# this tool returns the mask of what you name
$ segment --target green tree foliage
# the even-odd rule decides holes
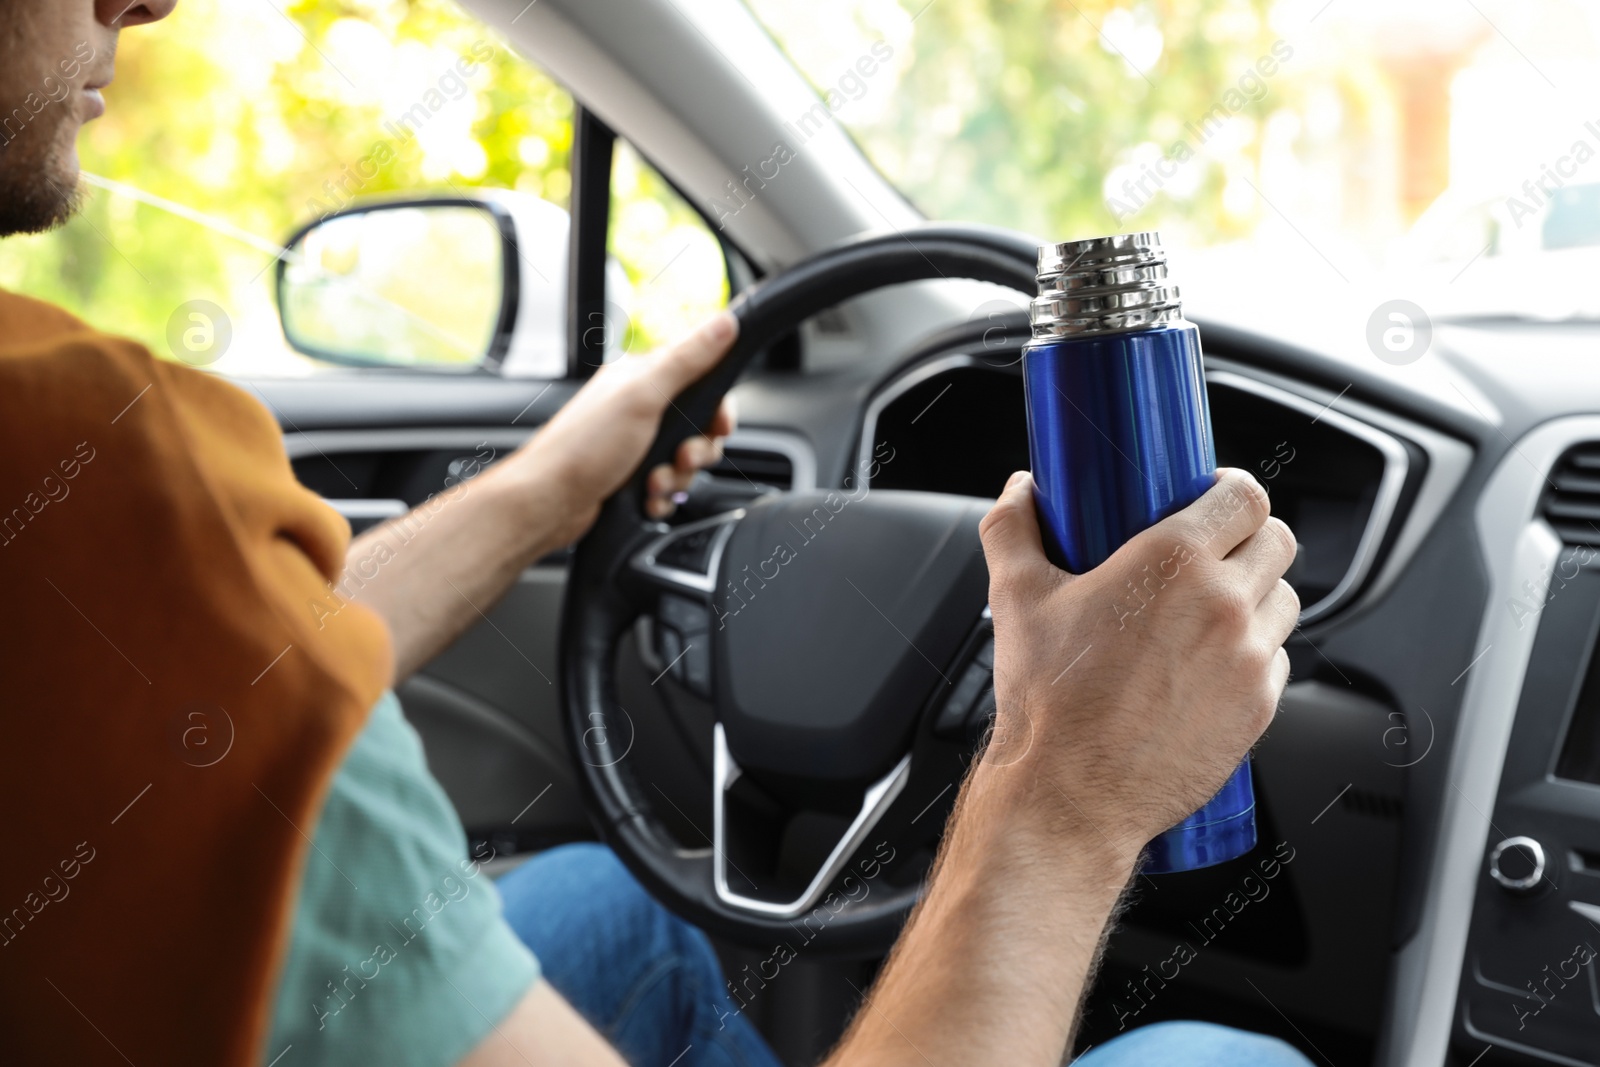
[[[608,250],[623,278],[613,271],[609,300],[620,310],[617,343],[625,353],[644,353],[687,332],[729,300],[724,250],[704,219],[624,141],[617,146],[612,182],[612,207],[608,239]]]
[[[1179,224],[1204,243],[1245,234],[1254,220],[1224,209],[1223,196],[1230,175],[1252,169],[1259,156],[1260,120],[1283,102],[1282,61],[1271,52],[1278,35],[1267,26],[1268,0],[968,0],[819,0],[823,9],[786,0],[748,0],[779,41],[819,88],[831,87],[871,40],[886,40],[895,50],[893,78],[874,81],[860,101],[841,108],[838,116],[889,178],[931,217],[982,220],[1058,239]],[[1185,142],[1194,161],[1160,164]],[[1176,173],[1146,178],[1142,165]],[[1129,178],[1136,183],[1132,198],[1119,187]],[[1265,57],[1273,75],[1263,76],[1257,64]]]
[[[88,126],[79,141],[84,171],[128,184],[269,240],[283,240],[296,225],[352,198],[426,189],[448,192],[486,186],[520,189],[564,205],[568,197],[572,104],[568,94],[447,0],[301,0],[288,6],[184,0],[168,23],[124,34],[105,116]],[[230,312],[238,347],[254,342],[266,353],[279,346],[271,295],[272,257],[249,245],[119,194],[95,188],[82,215],[55,233],[0,243],[0,285],[66,306],[101,328],[133,336],[165,356],[168,318],[189,300],[209,299]],[[395,135],[394,126],[413,107],[441,104],[409,139]],[[475,64],[472,76],[463,78],[453,66],[464,57]],[[375,165],[385,143],[393,155]]]
[[[1241,78],[1273,48],[1263,0],[1150,0],[1127,8],[1102,0],[752,0],[753,7],[820,90],[834,86],[875,40],[891,44],[894,57],[837,116],[896,184],[933,217],[976,219],[1060,237],[1134,228],[1187,226],[1201,242],[1242,234],[1254,220],[1226,210],[1229,176],[1252,171],[1260,151],[1261,118],[1280,103],[1286,84],[1270,77],[1241,95]],[[356,198],[426,190],[457,194],[479,186],[516,189],[567,204],[573,103],[563,90],[449,0],[283,0],[246,4],[185,0],[168,23],[125,33],[106,113],[79,139],[84,171],[137,188],[266,241],[282,241],[298,224]],[[0,242],[0,285],[64,305],[101,328],[135,337],[166,356],[169,318],[189,300],[212,300],[233,319],[234,349],[218,369],[244,373],[276,371],[285,361],[271,290],[272,256],[251,244],[103,188],[93,188],[83,215],[52,234]],[[726,299],[718,246],[697,216],[646,163],[619,153],[611,243],[626,280],[623,348],[640,351],[660,343]],[[1119,219],[1106,201],[1120,181],[1140,177],[1187,139],[1197,158]],[[1199,143],[1193,130],[1223,104],[1230,132]]]

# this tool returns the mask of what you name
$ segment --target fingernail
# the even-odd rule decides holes
[[[738,321],[731,312],[723,311],[714,316],[707,324],[707,334],[715,342],[729,342],[736,336],[738,328]]]

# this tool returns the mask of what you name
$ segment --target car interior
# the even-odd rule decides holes
[[[564,210],[524,191],[439,188],[345,200],[289,235],[272,277],[286,340],[325,369],[303,377],[237,375],[276,414],[296,476],[363,531],[461,482],[527,440],[628,337],[637,294],[615,265],[619,174],[646,170],[716,252],[696,265],[745,315],[738,347],[725,365],[675,403],[656,453],[706,422],[723,390],[737,402],[738,428],[668,521],[642,523],[610,505],[586,540],[527,569],[504,600],[397,692],[475,848],[492,847],[497,871],[564,841],[605,839],[660,900],[712,934],[736,1002],[794,1067],[818,1062],[842,1033],[920,893],[960,783],[993,715],[993,642],[976,524],[1013,471],[1029,467],[1022,370],[1038,245],[1071,237],[926,217],[837,123],[806,118],[825,99],[746,5],[729,0],[460,0],[471,16],[572,95],[571,189]],[[1437,317],[1423,361],[1377,359],[1364,324],[1371,305],[1299,278],[1301,302],[1194,299],[1184,312],[1201,330],[1218,463],[1254,473],[1301,545],[1289,578],[1303,605],[1280,711],[1253,755],[1260,844],[1244,857],[1196,871],[1136,877],[1084,1009],[1078,1051],[1148,1022],[1195,1017],[1278,1036],[1321,1064],[1396,1067],[1600,1064],[1600,965],[1583,946],[1600,944],[1600,659],[1600,376],[1593,319],[1550,321],[1493,313]],[[789,532],[852,583],[826,588],[774,578],[773,544]],[[846,507],[856,513],[849,536],[826,527]],[[375,273],[351,286],[352,249]],[[420,288],[385,287],[399,263]]]

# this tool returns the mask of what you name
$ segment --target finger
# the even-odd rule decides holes
[[[700,472],[696,470],[690,470],[686,471],[673,469],[671,481],[667,495],[675,498],[689,491]]]
[[[715,466],[723,456],[723,446],[720,439],[714,440],[701,436],[695,436],[687,439],[679,445],[675,458],[675,464],[678,470],[692,474],[697,471]]]
[[[672,465],[662,464],[652,468],[647,479],[647,496],[651,498],[660,498],[668,496],[673,490],[676,474]]]
[[[1263,525],[1227,556],[1227,563],[1239,565],[1249,578],[1254,595],[1259,598],[1267,596],[1294,560],[1298,546],[1293,534],[1287,525],[1275,517],[1269,517]]]
[[[1275,694],[1274,705],[1280,699],[1291,674],[1291,669],[1289,657],[1285,649],[1279,648],[1274,657],[1269,676],[1270,691]]]
[[[1033,480],[1028,472],[1017,472],[1011,476],[999,498],[980,523],[980,535],[991,576],[1023,566],[1049,562],[1045,556],[1033,498]]]
[[[1261,527],[1270,514],[1270,504],[1265,492],[1252,476],[1240,469],[1220,468],[1214,485],[1194,503],[1152,527],[1161,540],[1175,539],[1214,559],[1222,559]]]
[[[675,508],[675,503],[672,497],[678,490],[677,482],[678,474],[670,465],[663,464],[653,468],[647,478],[647,491],[645,505],[646,514],[653,519],[662,519],[670,515]]]
[[[726,437],[733,432],[737,424],[737,415],[736,404],[732,396],[725,396],[720,405],[711,425],[708,430],[708,435],[714,438]]]
[[[668,465],[662,465],[654,469],[648,483],[647,510],[653,517],[664,517],[686,498],[700,472],[696,469],[684,471]],[[658,505],[650,509],[651,504]]]
[[[1264,639],[1281,646],[1294,631],[1298,625],[1301,606],[1298,595],[1288,583],[1278,579],[1258,605],[1256,612],[1257,623]]]
[[[667,396],[676,396],[692,383],[705,375],[728,352],[738,333],[738,321],[730,312],[722,311],[713,316],[684,338],[669,347],[651,362],[656,386]]]

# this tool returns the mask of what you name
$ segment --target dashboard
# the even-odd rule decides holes
[[[1296,679],[1284,696],[1284,712],[1254,755],[1262,846],[1241,860],[1140,885],[1112,940],[1083,1024],[1083,1042],[1106,1041],[1134,1022],[1201,1016],[1273,1031],[1286,1011],[1335,1062],[1371,1062],[1377,1052],[1372,1036],[1381,1030],[1394,943],[1415,917],[1406,906],[1408,824],[1433,817],[1413,796],[1427,793],[1394,738],[1426,727],[1372,658],[1340,647],[1341,631],[1394,596],[1472,463],[1472,447],[1435,427],[1264,368],[1253,353],[1206,338],[1207,384],[1219,464],[1250,470],[1271,496],[1273,510],[1294,529],[1301,549],[1289,579],[1302,598],[1302,628],[1289,646]],[[877,487],[995,497],[1012,471],[1029,467],[1018,330],[1006,345],[984,345],[985,335],[934,342],[866,390],[850,448],[849,476]],[[1253,985],[1272,990],[1272,1003],[1239,1008]],[[1258,867],[1263,855],[1291,858],[1269,881]],[[1174,958],[1192,953],[1177,982]]]
[[[1290,578],[1305,609],[1289,648],[1295,671],[1280,716],[1255,754],[1263,841],[1294,857],[1271,886],[1245,862],[1161,879],[1159,888],[1139,889],[1113,938],[1084,1022],[1086,1040],[1108,1040],[1129,1024],[1197,1013],[1261,1026],[1242,1001],[1291,1014],[1333,1062],[1600,1065],[1600,654],[1600,419],[1586,415],[1532,423],[1522,438],[1497,427],[1476,441],[1440,420],[1300,379],[1227,336],[1206,339],[1207,378],[1219,464],[1251,471],[1301,544]],[[1028,460],[1019,351],[968,342],[921,354],[879,383],[864,402],[854,457],[884,456],[872,486],[992,496]],[[1515,394],[1491,389],[1476,397],[1457,389],[1477,414],[1505,422]],[[1548,380],[1529,367],[1530,388],[1551,400]],[[1382,1033],[1381,1046],[1353,1037]],[[1483,335],[1462,339],[1470,353]]]
[[[1500,653],[1480,692],[1485,707],[1516,710],[1474,722],[1484,754],[1504,754],[1500,765],[1481,768],[1496,789],[1478,867],[1456,906],[1471,908],[1455,1008],[1454,1032],[1458,1049],[1488,1049],[1512,1063],[1600,1064],[1600,734],[1600,658],[1594,655],[1600,631],[1600,569],[1596,568],[1600,512],[1600,419],[1585,417],[1547,423],[1519,444],[1520,457],[1499,471],[1479,504],[1489,547],[1504,559],[1485,629],[1486,659]],[[1528,479],[1524,462],[1544,472],[1541,479]]]
[[[1274,513],[1293,528],[1301,548],[1288,579],[1302,598],[1304,623],[1329,614],[1356,594],[1393,544],[1399,518],[1414,499],[1428,468],[1429,455],[1422,445],[1244,372],[1213,365],[1207,378],[1219,465],[1249,470],[1269,493]],[[871,487],[996,497],[1012,472],[1029,467],[1020,358],[954,352],[924,362],[891,381],[865,408],[857,470],[877,469]]]
[[[1250,860],[1140,884],[1113,939],[1084,1023],[1085,1040],[1108,1040],[1125,1024],[1198,1016],[1294,1036],[1287,1019],[1334,1062],[1460,1066],[1600,1063],[1600,924],[1600,543],[1600,415],[1600,377],[1591,363],[1595,337],[1576,328],[1490,325],[1440,334],[1445,370],[1403,381],[1260,336],[1202,324],[1218,461],[1254,472],[1303,546],[1293,577],[1306,613],[1289,647],[1294,672],[1280,715],[1255,754],[1264,855],[1293,856],[1271,880]],[[846,485],[861,458],[888,446],[870,486],[993,496],[1011,471],[1027,466],[1018,340],[996,349],[975,329],[935,337],[894,364],[809,374],[761,372],[740,386],[740,437],[710,482],[724,490]],[[284,415],[297,474],[365,522],[437,490],[483,450],[511,448],[527,431],[510,429],[539,389],[396,378],[362,381],[342,410],[330,410],[310,384],[262,383],[261,390]],[[452,683],[515,709],[541,747],[542,782],[558,776],[560,733],[545,731],[545,682],[513,654],[524,674],[485,682],[489,651],[462,649],[445,665]],[[548,632],[549,654],[523,646],[538,663],[553,653],[561,571],[555,559],[522,587],[527,621],[496,616],[506,633]],[[540,805],[579,827],[583,814],[561,780]],[[483,779],[482,745],[460,744],[459,779]],[[478,825],[489,831],[509,821],[485,796]],[[532,751],[501,777],[518,784],[534,776]],[[661,664],[638,673],[639,706],[651,695]],[[1177,944],[1198,950],[1170,980]],[[681,795],[703,797],[703,785],[687,776]],[[694,823],[709,817],[683,800]],[[484,650],[505,639],[489,630]]]

